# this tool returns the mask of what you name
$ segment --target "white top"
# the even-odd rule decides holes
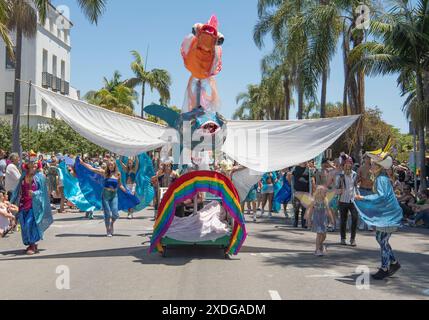
[[[340,198],[340,202],[347,203],[351,203],[355,196],[356,195],[354,179],[353,178],[353,174],[349,175],[344,175],[345,181],[345,185],[343,191]]]
[[[12,163],[7,166],[6,170],[5,179],[5,188],[7,192],[12,191],[14,191],[18,184],[21,174],[15,164]]]

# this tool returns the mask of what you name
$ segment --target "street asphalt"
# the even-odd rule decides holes
[[[125,212],[116,224],[114,237],[106,238],[102,213],[96,213],[94,221],[86,219],[82,213],[70,212],[63,214],[55,214],[55,221],[45,234],[45,239],[39,243],[40,254],[27,257],[18,231],[0,240],[0,299],[160,299],[174,300],[181,299],[226,300],[315,299],[429,299],[429,229],[405,227],[391,237],[391,244],[403,268],[394,277],[381,281],[367,280],[365,270],[376,271],[379,265],[379,248],[373,232],[366,231],[357,233],[357,247],[339,245],[339,232],[328,233],[327,239],[328,253],[325,257],[314,257],[315,234],[308,230],[291,227],[291,221],[279,213],[271,219],[264,217],[255,222],[246,214],[248,236],[239,254],[225,259],[222,249],[216,248],[184,248],[168,249],[166,258],[156,254],[147,254],[148,246],[153,224],[153,208],[135,214],[135,219],[127,220]]]

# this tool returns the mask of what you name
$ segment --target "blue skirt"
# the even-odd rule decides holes
[[[27,211],[23,210],[19,212],[18,219],[21,226],[21,232],[22,238],[24,245],[29,246],[27,245],[35,244],[42,239],[41,235],[34,216],[33,209]]]

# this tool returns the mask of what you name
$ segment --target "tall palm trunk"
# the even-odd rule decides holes
[[[426,119],[421,119],[421,121],[418,125],[419,150],[419,156],[418,154],[420,165],[420,190],[426,190],[427,186],[426,179],[427,174],[426,169],[426,160],[425,156],[426,152],[425,137],[425,126],[424,124]],[[420,69],[416,69],[416,90],[419,108],[424,108],[423,81],[422,75]],[[422,113],[425,114],[425,112]]]
[[[145,105],[144,105],[145,89],[145,81],[143,81],[142,86],[142,95],[141,110],[141,118],[144,119],[144,109]]]
[[[291,101],[290,82],[289,75],[286,74],[284,77],[283,83],[285,96],[284,102],[285,118],[287,120],[289,120],[290,107]]]
[[[20,121],[21,109],[20,111],[21,104],[20,93],[21,95],[20,81],[16,80],[21,78],[22,42],[23,35],[22,28],[18,26],[16,32],[16,47],[15,60],[16,58],[15,67],[14,97],[13,122],[12,151],[17,153],[21,156],[22,151],[21,147],[20,138]]]
[[[343,99],[343,115],[346,116],[348,115],[348,98],[349,86],[348,84],[349,80],[349,76],[348,55],[348,37],[346,31],[344,31],[343,34],[343,42],[342,46],[343,52],[343,56],[344,76]]]
[[[304,99],[304,90],[303,85],[301,80],[301,76],[299,76],[298,79],[298,89],[297,87],[298,95],[298,115],[297,115],[299,120],[303,119]]]
[[[321,98],[321,103],[320,110],[321,118],[325,118],[326,116],[326,101],[327,87],[328,71],[328,67],[326,66],[323,71],[322,74],[322,79]]]

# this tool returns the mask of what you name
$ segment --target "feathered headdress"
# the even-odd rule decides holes
[[[389,156],[389,153],[393,145],[393,141],[391,137],[392,136],[389,136],[383,148],[374,151],[366,152],[365,155],[369,157],[376,163],[383,167],[385,169],[389,169],[391,168],[393,164],[393,160],[391,156]]]

